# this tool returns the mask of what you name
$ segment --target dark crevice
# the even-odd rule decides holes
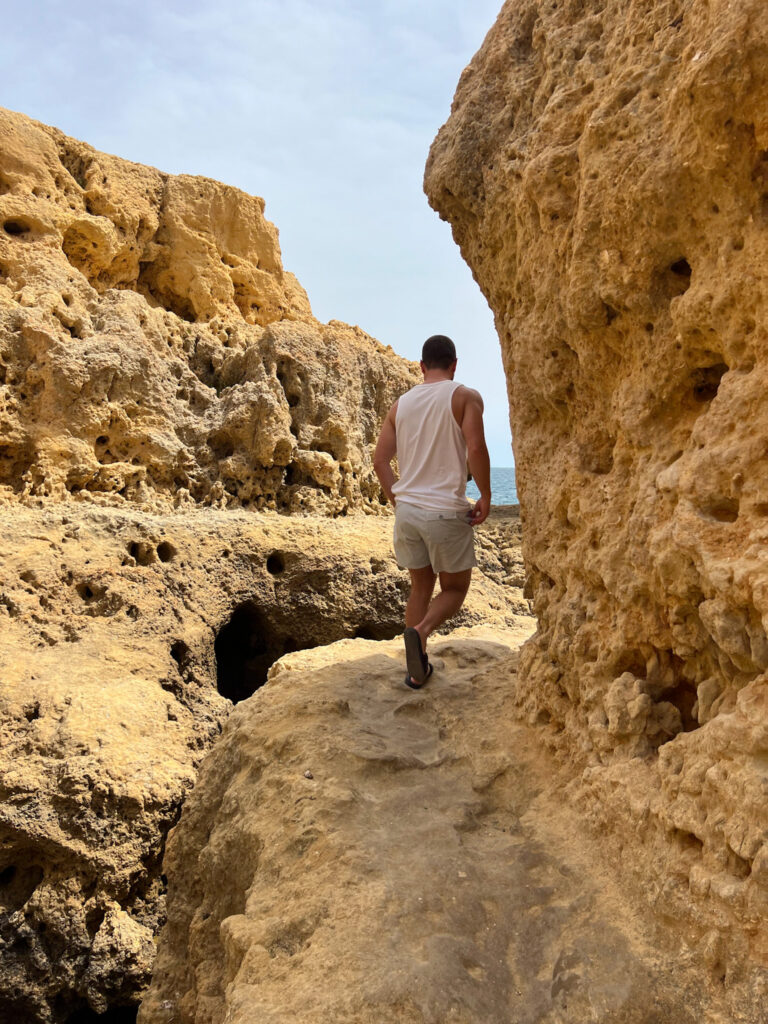
[[[3,224],[3,229],[7,235],[18,236],[29,233],[30,227],[27,222],[22,219],[8,219]]]
[[[237,607],[226,624],[220,629],[214,644],[216,660],[217,687],[220,694],[234,703],[250,698],[266,681],[269,670],[273,663],[288,652],[317,646],[313,643],[299,642],[295,637],[283,633],[271,625],[255,601],[247,601]]]
[[[283,555],[279,552],[274,552],[268,556],[266,563],[266,568],[271,575],[278,575],[283,573],[285,569],[285,560]]]
[[[66,1024],[136,1024],[139,1006],[111,1007],[105,1013],[99,1014],[87,1007],[76,1010],[66,1019]]]
[[[721,362],[714,365],[697,369],[692,373],[691,378],[693,389],[693,396],[696,402],[701,403],[711,402],[717,394],[723,377],[728,372],[729,368],[725,363]]]

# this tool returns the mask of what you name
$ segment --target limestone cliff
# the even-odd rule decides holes
[[[415,381],[411,366],[357,328],[316,322],[302,287],[282,266],[276,229],[264,217],[264,201],[206,178],[170,175],[105,154],[20,115],[0,110],[0,487],[15,494],[116,502],[174,500],[220,505],[342,513],[354,507],[378,510],[380,494],[370,458],[380,421],[393,400]]]
[[[646,0],[510,0],[459,84],[450,118],[433,145],[425,177],[430,202],[447,220],[495,314],[507,376],[524,526],[524,551],[539,630],[523,654],[519,702],[583,776],[578,792],[597,823],[610,823],[634,852],[625,854],[659,912],[682,921],[716,977],[730,990],[754,967],[762,979],[768,966],[768,781],[768,565],[765,557],[768,505],[768,417],[764,407],[768,373],[768,105],[768,37],[761,2]]]

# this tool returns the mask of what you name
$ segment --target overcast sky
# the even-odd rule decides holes
[[[489,310],[451,238],[450,228],[430,209],[422,191],[423,170],[431,141],[447,117],[458,78],[495,20],[502,0],[240,0],[98,0],[5,1],[2,45],[13,66],[4,82],[3,105],[51,124],[99,149],[170,172],[207,175],[266,198],[266,214],[279,228],[285,267],[295,272],[308,292],[316,317],[355,323],[406,357],[417,359],[424,339],[433,332],[452,335],[460,352],[458,379],[479,388],[486,399],[486,426],[493,466],[512,465],[506,395],[498,343]]]

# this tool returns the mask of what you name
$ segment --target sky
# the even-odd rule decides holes
[[[220,0],[208,4],[195,0],[38,0],[34,3],[6,0],[3,22],[4,52],[14,56],[12,73],[5,77],[2,103],[107,152],[172,173],[202,174],[266,198],[266,216],[279,227],[284,266],[295,273],[308,293],[316,317],[355,323],[406,358],[418,359],[424,339],[435,332],[451,335],[459,352],[457,379],[482,391],[486,407],[486,432],[493,466],[513,465],[505,383],[493,317],[445,225],[430,208],[421,188],[430,143],[448,116],[458,78],[496,19],[502,0]]]

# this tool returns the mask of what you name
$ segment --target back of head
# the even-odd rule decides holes
[[[422,361],[427,369],[435,369],[448,370],[457,359],[455,347],[453,341],[445,335],[434,335],[427,339],[423,346],[422,353]]]

